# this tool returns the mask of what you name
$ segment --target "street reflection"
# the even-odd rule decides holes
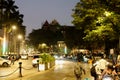
[[[56,60],[55,63],[57,65],[63,65],[64,64],[64,60]]]

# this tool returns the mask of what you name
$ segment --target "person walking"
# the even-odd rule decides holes
[[[15,65],[14,64],[15,60],[14,56],[11,56],[11,64]]]
[[[82,52],[78,52],[77,55],[77,60],[84,61],[83,58],[83,53]]]
[[[82,61],[78,60],[74,67],[74,72],[76,79],[77,80],[82,80],[82,74],[84,73],[85,75],[85,69],[82,67],[81,62]]]
[[[115,69],[113,65],[109,64],[109,66],[108,64],[106,70],[105,68],[101,75],[99,79],[100,80],[117,80],[113,78],[115,78],[115,75],[117,75],[116,71],[115,73]]]
[[[98,75],[96,71],[96,65],[93,65],[90,69],[91,76],[94,77],[94,80],[98,80]]]
[[[102,58],[94,63],[93,64],[93,68],[94,66],[95,70],[91,70],[91,72],[95,72],[93,73],[95,74],[91,73],[91,76],[95,77],[94,78],[94,80],[98,80],[99,78],[99,77],[103,71],[109,63],[102,55]]]
[[[103,71],[109,63],[104,57],[100,57],[102,58],[92,65],[96,65],[96,72],[99,74],[101,74],[102,71],[103,73]]]

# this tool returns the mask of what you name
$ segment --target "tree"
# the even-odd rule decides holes
[[[17,24],[18,27],[22,27],[21,26],[23,27],[23,23],[22,25],[23,21],[23,16],[24,18],[23,14],[20,14],[19,11],[18,9],[17,11],[18,7],[19,6],[15,5],[15,1],[11,0],[0,0],[0,18],[1,16],[0,24],[3,24],[0,26],[4,26],[2,25],[7,26],[7,29],[10,25],[15,24]],[[21,28],[20,28],[23,33],[26,33],[24,31],[26,30],[23,30],[23,32]]]
[[[6,46],[10,48],[10,45],[12,49],[12,44],[11,43],[12,41],[11,36],[13,39],[12,27],[10,26],[15,25],[17,26],[17,33],[15,34],[22,34],[23,38],[25,38],[25,31],[26,33],[25,27],[27,27],[22,24],[23,23],[23,19],[24,15],[19,13],[18,7],[19,6],[15,5],[15,1],[11,0],[0,0],[0,28],[3,29],[4,29],[4,36],[6,36],[8,42],[8,46]],[[10,51],[10,52],[14,50],[9,49]]]
[[[71,49],[76,47],[80,48],[84,48],[83,43],[84,45],[84,42],[82,38],[83,35],[84,37],[84,35],[81,30],[75,29],[75,27],[69,27],[65,29],[64,30],[63,36],[64,34],[64,40],[67,46],[67,47]]]
[[[94,41],[95,44],[98,44],[101,40],[101,43],[105,42],[105,49],[107,52],[105,53],[108,53],[109,48],[110,44],[111,43],[117,40],[118,42],[118,38],[117,35],[119,35],[120,29],[119,22],[120,22],[119,18],[120,18],[119,12],[120,8],[119,0],[91,0],[85,1],[87,0],[80,0],[82,1],[78,2],[73,10],[75,12],[72,15],[72,16],[74,19],[72,22],[73,24],[77,26],[78,29],[83,30],[83,33],[85,33],[85,36],[83,36],[83,39],[89,42],[90,43],[93,43],[91,44],[92,46]],[[106,12],[108,13],[110,14],[106,14]],[[115,47],[117,46],[113,46],[111,47]],[[118,43],[117,41],[116,45]]]
[[[57,41],[61,40],[61,36],[62,36],[61,32],[59,30],[55,32],[50,30],[36,29],[38,30],[33,30],[29,35],[28,37],[29,41],[31,44],[32,45],[36,48],[38,48],[38,45],[44,43],[48,45],[49,46],[54,45],[58,42]],[[36,35],[36,36],[35,37],[35,35]]]

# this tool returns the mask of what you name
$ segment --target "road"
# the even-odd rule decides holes
[[[22,76],[24,77],[19,77],[19,70],[12,74],[12,75],[5,77],[0,77],[0,80],[75,80],[75,77],[73,72],[73,68],[75,64],[75,62],[67,60],[56,60],[56,66],[55,66],[51,69],[46,71],[42,71],[38,72],[36,68],[32,68],[31,61],[32,60],[22,60],[20,61],[24,63],[23,66],[27,68],[28,68],[28,70],[24,70],[23,68],[22,72]],[[86,63],[85,63],[81,64],[83,65],[85,69],[87,74],[82,76],[84,78],[81,80],[85,80],[85,78],[89,78],[89,80],[93,80],[93,79],[90,75],[90,70],[89,72],[91,65]],[[9,68],[4,69],[6,68],[0,68],[0,75],[2,75],[11,71],[14,71],[18,66],[16,65],[14,65]],[[18,62],[17,62],[14,64],[18,64]],[[5,71],[6,69],[6,73]]]

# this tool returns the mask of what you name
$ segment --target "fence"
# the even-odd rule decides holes
[[[24,76],[22,74],[22,69],[26,70],[30,70],[34,69],[34,67],[28,68],[22,67],[22,62],[19,62],[19,67],[17,68],[12,72],[5,75],[0,75],[0,77],[6,77],[12,75],[19,70],[19,77],[20,77]],[[36,68],[38,72],[40,71],[39,68],[39,62],[38,64],[38,68]]]

